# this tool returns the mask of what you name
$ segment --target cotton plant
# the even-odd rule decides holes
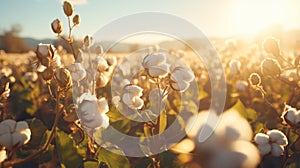
[[[61,56],[57,49],[51,44],[45,44],[41,43],[37,45],[36,54],[36,59],[34,62],[35,67],[38,67],[37,72],[40,74],[37,76],[36,72],[26,72],[25,76],[26,82],[33,82],[37,80],[37,77],[41,77],[44,82],[49,94],[50,98],[55,101],[55,107],[54,111],[55,115],[54,121],[50,131],[50,136],[46,139],[45,143],[40,149],[28,156],[22,159],[11,160],[1,156],[1,160],[3,167],[8,167],[21,164],[30,161],[30,159],[36,157],[40,154],[48,149],[56,135],[56,131],[60,120],[62,118],[76,126],[84,137],[83,129],[86,130],[90,137],[96,129],[103,128],[107,128],[109,124],[109,119],[106,114],[109,110],[107,99],[96,95],[96,86],[105,87],[109,81],[117,61],[115,57],[110,58],[106,60],[102,55],[103,51],[102,47],[94,45],[90,36],[86,36],[83,41],[83,48],[77,52],[75,49],[72,34],[73,29],[79,25],[81,20],[78,14],[74,15],[74,6],[68,1],[63,2],[63,10],[68,20],[68,35],[64,37],[63,22],[59,19],[55,19],[51,24],[52,31],[57,35],[57,37],[68,43],[71,49],[74,62],[68,65],[63,65],[61,61]],[[0,138],[0,145],[7,150],[18,148],[25,144],[30,140],[31,132],[26,122],[22,121],[17,122],[12,120],[5,120],[0,125],[1,129]],[[4,76],[0,78],[1,99],[6,99],[9,95],[9,79]],[[71,87],[73,91],[73,98],[74,104],[67,107],[64,102],[70,93]],[[94,151],[92,141],[89,141],[88,151]],[[71,110],[75,108],[77,115]]]
[[[260,133],[256,134],[254,138],[255,143],[258,145],[258,148],[261,155],[265,155],[271,153],[271,155],[277,157],[283,154],[284,150],[284,147],[288,145],[288,141],[286,136],[285,135],[285,134],[278,130],[273,129],[275,130],[270,130],[266,133],[268,134]]]
[[[281,163],[281,167],[285,167],[289,164],[288,162],[292,160],[292,156],[295,155],[296,151],[290,150],[299,142],[300,136],[298,131],[300,119],[299,114],[299,110],[291,106],[291,104],[298,106],[297,101],[296,95],[299,89],[299,70],[299,56],[294,57],[292,63],[289,57],[285,56],[285,53],[281,50],[279,40],[272,37],[270,38],[266,38],[262,45],[263,49],[266,54],[266,58],[263,59],[260,65],[260,74],[254,72],[250,76],[248,80],[252,88],[261,93],[262,97],[266,102],[269,106],[274,107],[272,100],[269,100],[269,95],[272,91],[264,89],[263,83],[263,79],[271,79],[282,84],[287,86],[293,89],[296,93],[290,95],[288,101],[284,102],[281,107],[284,107],[283,111],[280,118],[282,121],[281,125],[278,129],[274,129],[265,131],[261,131],[256,134],[254,138],[254,141],[258,148],[262,156],[270,155],[274,157],[282,157]]]
[[[183,93],[188,90],[191,82],[194,81],[195,77],[192,71],[186,67],[175,67],[171,69],[171,67],[167,60],[166,53],[162,52],[156,52],[152,51],[152,52],[145,56],[141,61],[142,68],[136,77],[137,78],[142,80],[144,84],[140,84],[139,80],[135,81],[137,79],[133,79],[130,83],[124,85],[120,94],[113,97],[113,103],[120,109],[124,111],[127,107],[133,116],[137,117],[138,121],[145,122],[145,129],[152,130],[148,136],[153,136],[160,133],[164,130],[163,125],[160,125],[161,122],[167,122],[166,118],[162,118],[161,116],[164,110],[163,108],[166,104],[167,99],[168,95],[172,92],[176,92]],[[153,156],[152,159],[154,167],[159,167],[160,162],[158,156]],[[149,102],[145,101],[148,100]]]

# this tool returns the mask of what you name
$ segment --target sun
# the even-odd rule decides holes
[[[232,15],[234,27],[234,31],[240,33],[252,33],[250,34],[256,33],[264,29],[265,28],[274,24],[283,24],[288,12],[286,6],[286,2],[288,1],[280,0],[258,0],[250,1],[242,0],[236,2],[232,10]]]

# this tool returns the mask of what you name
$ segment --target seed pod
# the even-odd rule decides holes
[[[89,48],[91,46],[92,42],[92,37],[91,37],[87,35],[84,37],[83,44],[86,48]]]
[[[51,27],[54,33],[60,34],[62,31],[62,24],[60,20],[58,19],[56,19],[51,23]]]
[[[45,69],[42,73],[42,75],[43,79],[47,81],[52,79],[53,75],[53,68],[51,67],[49,67]]]
[[[63,8],[65,15],[69,17],[72,15],[73,15],[74,9],[72,4],[68,1],[64,1]]]
[[[278,57],[282,54],[280,54],[280,49],[278,40],[277,40],[274,38],[269,38],[265,39],[263,43],[263,47],[266,52],[271,54],[276,57]]]
[[[262,62],[261,66],[261,70],[263,74],[269,76],[274,77],[278,77],[281,73],[281,69],[280,65],[277,60],[269,58],[267,59],[266,59]]]
[[[75,26],[79,24],[81,20],[80,21],[80,16],[78,14],[74,16],[73,19],[73,23]]]
[[[249,82],[252,86],[256,86],[261,84],[261,76],[260,78],[259,74],[255,73],[252,73],[249,78],[249,80],[248,78]]]
[[[71,86],[72,82],[71,75],[69,71],[65,68],[60,68],[56,70],[55,76],[60,87],[62,88],[66,88]]]
[[[47,67],[49,67],[51,63],[51,59],[49,57],[45,57],[40,59],[41,64]]]

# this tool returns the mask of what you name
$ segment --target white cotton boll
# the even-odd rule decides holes
[[[133,96],[138,96],[139,97],[143,95],[142,91],[144,90],[140,87],[135,85],[128,85],[124,87],[124,90],[129,93],[133,94]]]
[[[269,142],[269,136],[263,133],[257,133],[254,138],[256,144],[261,145],[270,143]]]
[[[212,155],[212,157],[209,161],[209,167],[212,168],[232,168],[239,167],[239,163],[238,162],[239,158],[243,158],[243,156],[242,156],[238,153],[233,152],[229,150],[223,149],[222,148],[218,150]]]
[[[285,112],[284,111],[281,117],[285,122],[292,125],[296,124],[296,117],[297,115],[298,117],[299,113],[295,108],[290,108],[292,107],[288,108]]]
[[[86,72],[82,65],[79,63],[75,63],[70,65],[66,68],[70,71],[72,78],[73,81],[80,81],[86,77]]]
[[[1,151],[0,149],[0,163],[2,163],[6,158],[7,160],[7,157],[6,150],[2,149]]]
[[[24,77],[26,81],[30,81],[35,82],[38,78],[38,76],[36,72],[26,72],[24,76]]]
[[[232,143],[230,147],[232,151],[238,152],[238,153],[242,154],[242,157],[237,156],[236,160],[240,168],[256,168],[260,161],[259,149],[258,151],[257,147],[250,142],[248,141],[236,141]]]
[[[95,60],[94,61],[95,67],[97,68],[98,72],[102,72],[108,69],[109,65],[108,65],[106,60],[101,56],[97,56]]]
[[[284,151],[284,147],[275,143],[272,143],[271,146],[271,152],[272,156],[278,157],[282,155]]]
[[[189,86],[191,81],[193,81],[195,77],[193,73],[187,69],[183,67],[175,67],[171,74],[170,80],[171,78],[171,85],[172,89],[176,90],[177,91],[183,92],[187,90]]]
[[[105,117],[106,115],[105,113],[109,110],[108,107],[107,102],[105,98],[101,98],[100,100],[97,100],[96,96],[89,93],[85,93],[80,96],[78,105],[77,112],[78,117],[83,125],[86,127],[93,129],[96,129],[100,127],[106,127],[107,125],[107,118]]]
[[[271,152],[271,145],[269,144],[258,144],[258,149],[260,154],[263,156]]]
[[[273,130],[268,131],[267,134],[268,136],[269,134],[270,140],[270,141],[278,144],[279,145],[284,145],[284,146],[288,144],[288,141],[286,136],[281,131],[273,129]]]
[[[98,104],[99,112],[102,113],[107,113],[109,110],[108,104],[107,100],[103,97],[98,100]]]
[[[133,97],[135,97],[130,93],[125,93],[122,95],[122,99],[123,103],[124,103],[128,106],[131,106],[133,101]]]
[[[216,131],[218,131],[217,135],[221,135],[227,139],[227,141],[240,140],[244,140],[249,141],[251,140],[253,136],[253,132],[251,127],[247,120],[241,116],[238,112],[234,110],[230,110],[223,113],[221,117],[219,126],[217,127],[221,127]],[[234,121],[236,122],[231,122]]]
[[[9,130],[9,132],[13,132],[15,128],[16,122],[16,121],[9,119],[2,121],[0,124],[3,125],[7,126]]]
[[[5,148],[11,149],[12,145],[12,135],[10,134],[2,134],[4,135],[0,135],[0,143],[1,145],[7,147]]]
[[[193,151],[195,147],[195,143],[190,139],[186,138],[184,139],[172,147],[171,150],[177,153],[188,153]]]
[[[142,99],[138,97],[134,97],[133,101],[133,105],[136,109],[140,109],[144,106],[144,102],[143,99]]]
[[[55,48],[50,44],[44,44],[40,43],[39,45],[38,43],[37,51],[37,55],[39,58],[51,56],[50,49],[51,48]]]
[[[143,63],[144,68],[150,68],[151,66],[155,66],[166,62],[166,58],[165,54],[159,53],[157,54],[153,54],[149,55],[144,58]]]
[[[116,107],[120,106],[119,105],[120,100],[121,100],[120,96],[114,96],[112,99],[112,104]]]
[[[152,67],[148,68],[149,75],[152,77],[163,77],[167,75],[169,70],[169,65],[167,64],[162,64],[155,66],[150,66]]]
[[[182,81],[179,82],[171,83],[171,87],[175,90],[177,91],[184,92],[187,90],[190,85],[189,83]]]

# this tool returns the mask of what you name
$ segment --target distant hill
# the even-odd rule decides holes
[[[53,43],[57,41],[58,40],[50,39],[43,39],[39,40],[32,38],[23,38],[24,41],[26,45],[30,48],[35,49],[38,44],[41,43]]]

